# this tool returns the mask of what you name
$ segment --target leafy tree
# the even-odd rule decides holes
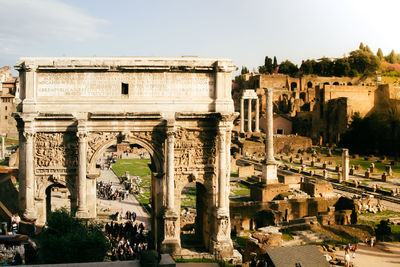
[[[334,75],[337,76],[341,77],[344,76],[349,76],[351,68],[347,58],[341,58],[334,61],[333,72]]]
[[[363,50],[367,52],[372,53],[372,52],[369,46],[367,44]]]
[[[395,53],[393,49],[390,54],[385,57],[386,61],[393,64],[398,63],[397,60],[396,54]]]
[[[247,67],[243,66],[242,65],[241,74],[245,74],[250,72],[249,71]]]
[[[378,48],[377,54],[378,58],[382,60],[384,58],[383,53],[381,49],[382,48]]]
[[[364,48],[364,45],[362,41],[359,46],[360,51],[361,50],[364,50],[365,46]]]
[[[284,60],[286,61],[281,62],[279,66],[279,73],[287,74],[291,76],[294,76],[298,71],[298,67],[290,61],[288,60]]]
[[[379,58],[372,53],[362,50],[357,50],[350,52],[349,61],[351,68],[356,70],[357,72],[365,74],[371,74],[378,70],[380,66],[380,62]]]
[[[50,213],[47,220],[48,226],[40,235],[39,238],[40,247],[39,254],[41,261],[48,264],[63,263],[90,262],[103,261],[108,248],[108,242],[100,226],[96,224],[90,224],[86,225],[83,221],[70,215],[64,208]]]
[[[258,72],[261,74],[267,74],[268,72],[267,71],[267,67],[266,69],[265,65],[262,65],[258,67]]]
[[[316,63],[315,60],[308,60],[308,58],[305,62],[303,59],[301,66],[300,65],[300,70],[305,74],[314,74],[314,67]]]
[[[333,63],[329,58],[325,57],[319,59],[316,64],[315,67],[315,71],[317,75],[324,76],[330,76],[332,75]]]

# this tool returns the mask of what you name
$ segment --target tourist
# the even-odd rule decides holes
[[[18,224],[14,221],[11,225],[11,227],[12,235],[16,235],[16,234],[18,231]]]
[[[353,245],[351,249],[352,253],[352,257],[354,260],[356,251],[358,248],[358,244],[357,242],[354,246]]]
[[[345,250],[345,258],[344,256],[345,261],[345,265],[346,267],[350,267],[350,251],[347,247]]]

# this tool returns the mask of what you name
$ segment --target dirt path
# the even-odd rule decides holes
[[[374,266],[382,267],[391,267],[400,266],[400,243],[398,242],[390,243],[386,243],[382,242],[373,247],[368,246],[365,244],[360,244],[355,257],[356,258],[352,258],[352,261],[356,267],[376,267]],[[335,254],[343,259],[344,256],[344,251],[340,251]]]

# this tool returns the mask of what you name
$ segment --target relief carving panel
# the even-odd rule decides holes
[[[175,173],[184,172],[195,172],[199,173],[210,172],[214,172],[215,159],[216,153],[215,143],[216,135],[216,131],[206,131],[190,130],[179,128],[176,133],[175,146]]]
[[[78,162],[78,145],[75,133],[50,133],[40,132],[35,135],[34,152],[35,175],[58,174],[63,174],[76,173]]]

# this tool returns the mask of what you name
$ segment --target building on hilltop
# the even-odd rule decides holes
[[[12,118],[11,114],[16,111],[15,102],[16,95],[18,98],[19,90],[19,79],[12,76],[10,72],[10,67],[7,66],[0,68],[0,115],[0,134],[7,134],[7,138],[18,139],[18,134],[16,126],[16,121]]]

